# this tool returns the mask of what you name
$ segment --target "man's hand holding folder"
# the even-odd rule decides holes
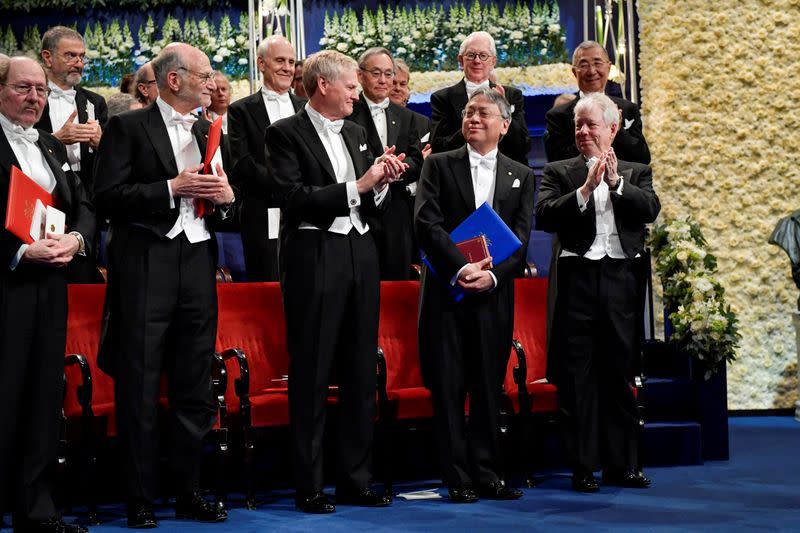
[[[458,285],[466,292],[475,293],[490,290],[494,287],[494,281],[489,271],[483,268],[490,266],[493,258],[489,256],[477,262],[468,264],[461,272],[458,279]]]

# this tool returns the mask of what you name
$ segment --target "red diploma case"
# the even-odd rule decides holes
[[[209,129],[208,138],[204,160],[204,167],[203,172],[206,174],[213,174],[212,165],[212,160],[220,146],[222,131],[222,127],[223,117],[219,116],[212,124]],[[204,199],[195,199],[195,213],[197,217],[201,217],[212,214],[214,210],[214,206],[212,202]]]
[[[52,195],[25,174],[17,167],[12,165],[9,183],[5,223],[5,229],[27,244],[32,244],[34,241],[30,233],[37,200],[41,201],[44,206],[54,206]]]
[[[478,262],[490,256],[489,252],[486,237],[482,234],[475,237],[456,243],[456,246],[468,262],[473,263]],[[492,268],[491,262],[484,266],[482,270],[487,270]]]

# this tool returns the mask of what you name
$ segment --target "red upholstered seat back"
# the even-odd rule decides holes
[[[383,349],[387,366],[387,391],[423,386],[419,365],[417,323],[419,299],[419,281],[386,281],[381,283],[379,334],[378,344]]]
[[[513,337],[520,341],[525,351],[527,364],[527,384],[545,377],[547,359],[546,350],[547,282],[547,278],[526,278],[515,280],[515,309]],[[511,371],[517,364],[517,358],[512,349],[505,380],[505,390],[510,391],[516,391],[517,387],[513,379],[513,375]]]
[[[283,378],[288,374],[289,358],[286,341],[286,328],[280,286],[276,281],[266,283],[232,283],[218,284],[217,289],[219,309],[216,347],[219,352],[229,348],[239,348],[246,354],[250,373],[250,394],[257,394],[266,388],[285,388],[288,384]],[[226,395],[229,405],[237,405],[231,380]],[[227,365],[229,372],[233,370],[233,361],[229,361]],[[232,376],[239,375],[234,370]]]
[[[85,357],[91,370],[92,382],[92,405],[100,407],[114,404],[114,381],[97,367],[97,357],[102,323],[106,285],[102,284],[88,284],[86,285],[68,285],[68,310],[66,344],[66,354],[79,354]],[[68,415],[75,408],[79,412],[73,386],[81,382],[79,368],[74,365],[67,368],[68,390],[66,397],[65,409]]]

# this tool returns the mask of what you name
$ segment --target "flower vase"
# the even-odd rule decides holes
[[[693,357],[686,355],[690,361],[690,369],[691,379],[696,396],[694,402],[696,413],[696,418],[701,425],[702,445],[702,456],[704,460],[729,460],[728,412],[727,403],[727,366],[725,362],[720,362],[717,370],[706,381],[705,377],[707,366]]]

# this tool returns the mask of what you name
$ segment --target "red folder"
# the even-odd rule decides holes
[[[206,174],[212,174],[211,161],[220,145],[222,132],[223,117],[219,116],[212,124],[209,129],[208,138],[204,160],[204,167],[203,172]],[[204,199],[195,199],[195,213],[197,217],[201,217],[212,214],[214,210],[214,206],[212,202]]]
[[[465,259],[471,263],[476,263],[490,256],[487,243],[485,236],[481,234],[475,237],[462,241],[456,243],[456,246],[465,258]],[[484,266],[483,270],[487,270],[492,268],[491,262]]]
[[[54,206],[52,195],[25,174],[17,167],[12,165],[9,184],[5,223],[5,229],[27,244],[31,244],[34,242],[30,234],[30,230],[37,198],[46,206]]]

